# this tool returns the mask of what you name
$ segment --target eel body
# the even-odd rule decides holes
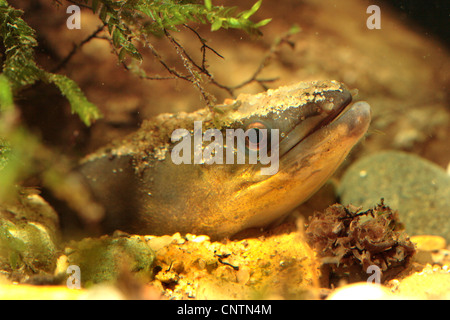
[[[254,95],[242,94],[235,100],[216,107],[214,114],[207,109],[202,109],[193,113],[163,114],[150,121],[146,121],[138,131],[86,157],[79,168],[95,198],[105,208],[104,227],[109,232],[118,229],[131,233],[159,235],[181,233],[206,234],[216,239],[231,236],[244,229],[255,227],[263,227],[282,217],[306,200],[322,186],[342,162],[351,149],[366,132],[370,121],[370,106],[364,102],[351,103],[352,96],[342,83],[334,81],[303,82]]]

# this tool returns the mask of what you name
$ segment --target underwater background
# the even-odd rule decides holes
[[[23,11],[22,19],[36,32],[35,60],[43,69],[66,75],[77,83],[89,101],[104,115],[89,127],[72,112],[69,102],[54,85],[41,81],[23,87],[13,95],[18,118],[2,120],[7,126],[25,128],[30,135],[16,140],[27,167],[12,184],[8,175],[0,176],[3,190],[13,189],[16,184],[30,192],[29,200],[10,206],[6,195],[0,204],[0,264],[1,274],[0,297],[32,299],[37,293],[15,292],[10,283],[42,284],[64,288],[69,264],[84,265],[89,278],[83,280],[83,295],[93,284],[119,279],[107,292],[115,292],[117,298],[228,299],[280,298],[285,299],[322,298],[331,297],[336,288],[351,281],[351,272],[358,273],[357,281],[365,282],[360,270],[323,267],[340,263],[334,258],[352,254],[352,265],[363,266],[364,255],[379,253],[360,244],[358,255],[346,247],[345,253],[333,252],[321,260],[305,239],[324,239],[307,222],[323,220],[316,214],[337,203],[348,206],[358,223],[356,216],[382,203],[398,213],[399,231],[387,223],[381,233],[384,252],[395,248],[399,264],[386,262],[386,269],[395,264],[395,276],[383,280],[384,289],[389,288],[385,298],[404,297],[449,299],[450,279],[450,77],[450,3],[446,1],[287,0],[279,1],[265,0],[252,16],[252,21],[272,20],[260,28],[261,35],[231,28],[212,32],[209,24],[195,24],[171,33],[196,62],[204,62],[201,37],[215,51],[207,50],[205,63],[212,78],[201,72],[203,86],[219,103],[241,93],[256,93],[301,81],[336,80],[345,84],[352,92],[354,101],[368,101],[372,111],[372,122],[366,135],[354,148],[330,180],[312,197],[296,209],[293,218],[278,228],[224,243],[212,242],[202,235],[149,237],[83,239],[78,242],[62,241],[58,223],[61,208],[81,200],[71,196],[80,194],[47,172],[49,168],[59,168],[65,172],[82,157],[109,143],[137,130],[143,121],[162,113],[191,112],[205,107],[206,103],[196,86],[180,77],[168,80],[149,80],[142,76],[171,76],[161,60],[175,70],[186,73],[185,62],[166,36],[152,36],[150,42],[161,54],[156,56],[145,42],[135,44],[144,59],[135,65],[130,58],[121,63],[107,28],[102,29],[98,14],[82,7],[81,29],[68,29],[66,8],[72,1],[10,0],[7,4]],[[20,239],[17,221],[30,215],[45,226],[44,234],[37,235],[28,224],[20,225],[25,235]],[[116,261],[127,255],[126,263],[141,271],[134,292],[127,284],[136,282]],[[237,6],[240,11],[251,8],[256,0],[214,1],[214,5]],[[332,207],[326,214],[342,219],[342,211]],[[100,256],[106,269],[97,269],[91,265]],[[80,293],[69,291],[63,293],[62,298],[79,298]],[[379,16],[373,16],[377,11],[367,11],[374,4],[379,10]],[[416,244],[414,251],[404,233]],[[5,62],[4,44],[0,51]],[[103,291],[92,298],[103,298]],[[6,146],[0,135],[0,147]],[[43,199],[53,204],[51,209]]]

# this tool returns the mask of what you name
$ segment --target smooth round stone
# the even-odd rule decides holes
[[[396,151],[385,151],[365,157],[356,162],[347,170],[342,178],[338,191],[343,205],[352,204],[356,206],[362,206],[364,211],[380,203],[380,199],[384,198],[384,203],[394,209],[399,211],[400,221],[405,224],[407,233],[411,235],[440,235],[450,242],[450,177],[444,169],[429,161],[412,154]]]
[[[428,252],[441,250],[446,248],[446,241],[443,237],[434,235],[416,235],[418,236],[413,236],[411,237],[411,241],[415,244],[418,250],[423,251],[428,251]]]

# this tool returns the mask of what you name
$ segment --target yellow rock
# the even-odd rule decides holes
[[[0,286],[0,300],[73,300],[82,299],[86,295],[86,291],[81,289],[70,289],[66,287],[62,286],[38,286],[24,285],[4,284]]]
[[[364,282],[359,282],[353,284],[347,285],[337,289],[331,294],[327,298],[327,300],[394,300],[400,298],[393,294],[385,287],[379,284],[368,283]]]
[[[189,238],[183,244],[175,240],[163,247],[156,251],[156,265],[162,270],[156,275],[157,281],[163,282],[166,289],[165,296],[176,299],[244,299],[259,298],[263,299],[274,295],[290,299],[313,298],[311,289],[318,285],[318,265],[315,258],[314,253],[297,232],[286,233],[257,238],[250,238],[238,241],[211,242],[206,238],[199,237]],[[158,275],[168,270],[178,273],[178,277],[173,277],[169,279],[158,279]],[[183,266],[178,272],[174,266],[182,262]],[[198,239],[203,241],[194,241]]]
[[[441,249],[445,249],[446,245],[446,241],[443,237],[435,235],[419,235],[415,236],[409,237],[414,244],[416,244],[418,250],[423,251],[436,251]]]
[[[437,299],[450,300],[450,272],[447,268],[443,268],[436,266],[427,265],[421,272],[417,272],[401,280],[396,288],[395,293],[399,295],[413,297],[416,299]]]
[[[37,286],[29,285],[7,284],[0,284],[0,300],[100,300],[122,300],[126,299],[123,293],[116,287],[112,285],[97,285],[87,289],[71,289],[65,286]]]

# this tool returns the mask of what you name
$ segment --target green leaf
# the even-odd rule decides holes
[[[301,28],[298,24],[293,24],[290,28],[288,32],[289,35],[293,35],[297,33],[301,32],[302,29]]]
[[[92,122],[102,117],[101,113],[95,105],[89,102],[76,83],[72,80],[62,75],[47,73],[47,77],[48,81],[54,83],[58,87],[61,92],[68,100],[71,106],[72,112],[78,114],[81,120],[89,127],[92,123]]]
[[[100,11],[100,12],[99,16],[102,21],[105,22],[106,22],[107,15],[108,11],[106,6],[104,5],[103,5]]]
[[[107,23],[109,33],[112,34],[113,31],[115,27],[115,24],[114,23],[110,23],[112,22],[110,21],[114,19],[110,19],[108,22],[108,25]]]
[[[219,18],[217,19],[212,23],[211,27],[211,31],[216,31],[222,27],[223,21],[223,20]]]
[[[262,20],[261,21],[253,25],[254,28],[259,28],[268,24],[272,19],[270,18]]]
[[[127,52],[125,49],[126,48],[122,48],[119,52],[118,59],[119,57],[119,62],[125,61],[124,60],[126,56]]]
[[[251,9],[242,13],[241,17],[244,19],[249,19],[251,15],[253,15],[260,7],[262,3],[262,0],[258,0],[252,7]]]
[[[94,14],[95,14],[98,8],[99,4],[99,0],[92,0],[92,10]]]
[[[227,21],[228,25],[233,28],[240,28],[242,25],[241,21],[239,19],[232,17],[230,18],[228,18]]]
[[[128,51],[128,54],[135,59],[139,61],[142,61],[143,59],[141,54],[135,49],[132,51]]]
[[[11,149],[8,142],[1,138],[0,139],[0,171],[5,167],[9,160],[11,152]],[[3,180],[3,179],[0,179],[1,181],[2,186],[6,187],[7,186]],[[1,178],[1,174],[0,177]],[[0,194],[1,195],[1,191]]]
[[[205,6],[208,11],[211,11],[212,7],[212,1],[210,0],[205,0],[204,2]]]
[[[113,32],[112,35],[113,43],[116,48],[120,47],[122,40],[122,34],[120,30],[116,27]]]
[[[11,110],[13,107],[13,99],[12,88],[10,83],[8,79],[4,74],[0,74],[0,112],[3,112],[7,110]]]

